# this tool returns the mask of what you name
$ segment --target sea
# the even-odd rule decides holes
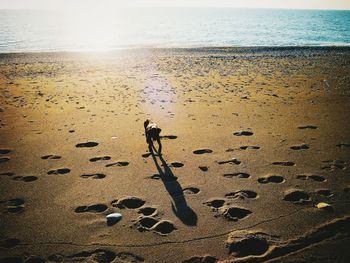
[[[289,46],[350,46],[350,11],[322,10],[253,9],[221,8],[184,8],[136,7],[111,10],[0,10],[0,53],[26,52],[85,51],[99,51],[130,48],[158,48],[217,47],[276,46],[280,47]]]

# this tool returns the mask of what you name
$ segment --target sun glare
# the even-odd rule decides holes
[[[126,28],[120,27],[118,16],[116,12],[110,12],[99,10],[94,12],[88,11],[78,13],[74,16],[70,16],[67,22],[71,24],[67,27],[67,32],[64,32],[66,38],[71,39],[73,46],[82,47],[87,50],[104,50],[112,48],[111,43],[118,43],[118,38],[122,32],[120,32]]]

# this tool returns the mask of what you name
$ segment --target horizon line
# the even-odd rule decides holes
[[[295,7],[291,8],[285,7],[251,7],[247,6],[247,7],[224,6],[200,6],[196,5],[190,6],[182,5],[184,6],[179,6],[173,5],[175,6],[163,5],[149,5],[145,6],[141,5],[133,6],[122,6],[114,9],[116,9],[116,10],[120,9],[143,8],[170,8],[168,9],[175,8],[196,8],[201,9],[201,8],[228,9],[262,9],[266,10],[270,9],[279,10],[302,10],[329,11],[350,11],[350,7],[349,9],[331,8],[332,9],[324,8],[305,8],[299,7],[301,8]],[[59,11],[66,10],[75,11],[79,9],[73,7],[69,8],[62,7],[62,8],[58,7],[50,8],[25,7],[16,8],[4,8],[0,7],[0,10],[10,11],[15,10],[30,10],[55,11]],[[84,10],[91,9],[88,7],[79,8],[81,9],[79,10]]]

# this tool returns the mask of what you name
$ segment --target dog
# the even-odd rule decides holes
[[[157,141],[159,147],[158,148],[158,154],[161,155],[162,147],[162,145],[160,139],[160,134],[161,130],[157,125],[156,123],[149,119],[148,119],[144,122],[145,134],[146,138],[146,142],[149,146],[150,152],[152,149],[152,147],[156,150],[153,144],[153,141]]]

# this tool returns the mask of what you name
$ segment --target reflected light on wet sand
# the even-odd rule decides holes
[[[167,80],[166,78],[157,74],[154,74],[147,78],[147,80],[144,84],[144,88],[141,92],[142,96],[142,102],[143,102],[142,106],[145,112],[153,118],[158,119],[163,117],[168,116],[174,113],[173,111],[174,103],[173,99],[175,92],[175,90]]]

